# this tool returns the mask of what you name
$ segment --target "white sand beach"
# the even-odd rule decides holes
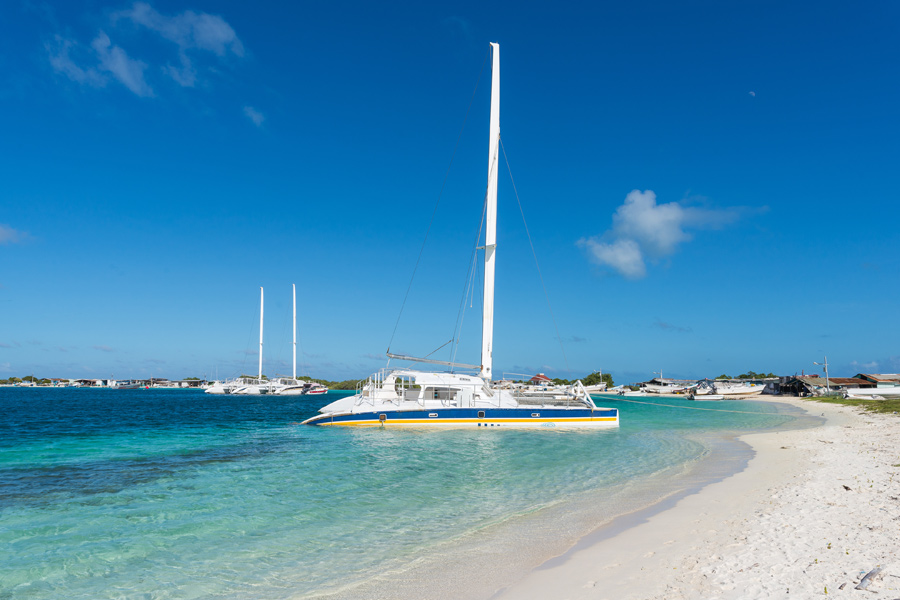
[[[853,408],[779,397],[778,402],[788,403],[825,418],[825,424],[816,428],[742,436],[756,453],[745,470],[681,499],[674,505],[613,536],[590,536],[492,597],[503,600],[656,599],[753,599],[839,597],[900,599],[900,416],[867,414]],[[878,566],[884,569],[862,590],[855,589],[865,575]]]

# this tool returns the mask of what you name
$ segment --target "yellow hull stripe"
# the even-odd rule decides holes
[[[315,425],[358,426],[412,425],[472,424],[495,425],[514,423],[551,423],[558,424],[590,422],[616,422],[618,417],[586,417],[584,418],[552,419],[525,418],[517,419],[495,419],[489,420],[479,419],[391,419],[384,421],[375,420],[347,421],[332,422],[327,420],[317,421]]]

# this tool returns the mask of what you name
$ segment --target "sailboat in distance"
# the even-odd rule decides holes
[[[500,132],[499,119],[499,44],[492,43],[492,72],[488,176],[486,199],[481,365],[465,365],[387,353],[392,358],[476,370],[477,374],[469,375],[456,372],[419,371],[411,369],[384,369],[359,384],[356,394],[338,400],[320,409],[318,415],[306,420],[304,424],[326,426],[496,427],[505,428],[595,428],[618,427],[619,421],[618,409],[597,407],[580,380],[560,394],[557,390],[548,395],[522,394],[517,390],[491,386],[492,366],[497,194]]]
[[[273,392],[279,395],[292,395],[323,394],[327,392],[328,388],[320,383],[298,379],[297,376],[297,327],[296,304],[296,285],[292,283],[293,305],[293,369],[291,378],[279,378],[278,383],[282,385]]]

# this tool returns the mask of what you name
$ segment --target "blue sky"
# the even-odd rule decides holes
[[[664,376],[700,378],[747,371],[810,372],[827,354],[832,375],[900,371],[898,251],[900,4],[816,2],[417,3],[173,1],[130,2],[10,0],[0,11],[0,376],[222,377],[257,370],[259,286],[266,288],[265,373],[291,372],[291,283],[297,283],[301,371],[329,379],[361,378],[385,364],[384,351],[426,355],[453,338],[487,178],[488,41],[501,43],[501,138],[540,266],[538,275],[508,170],[500,173],[494,371],[576,377],[600,368],[621,382]],[[457,360],[478,363],[481,305],[477,296],[464,315]],[[403,301],[433,211],[436,215],[408,299]],[[449,345],[434,355],[449,359]]]

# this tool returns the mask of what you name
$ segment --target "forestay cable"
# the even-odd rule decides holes
[[[561,349],[566,366],[567,372],[571,372],[566,355],[555,317],[553,313],[547,289],[541,272],[536,253],[525,218],[524,212],[519,198],[503,143],[500,137],[500,146],[503,151],[504,156],[510,176],[511,182],[523,221],[528,239],[533,255],[550,314]]]

